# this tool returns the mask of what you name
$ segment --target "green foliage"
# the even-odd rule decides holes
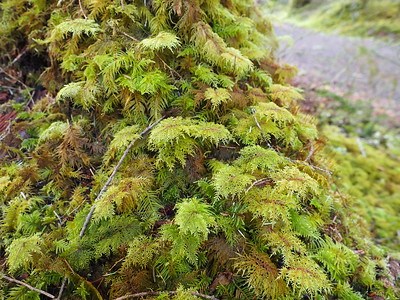
[[[64,21],[56,26],[54,28],[51,32],[51,34],[47,41],[48,42],[56,42],[69,37],[79,40],[84,36],[95,36],[100,30],[99,26],[94,20],[86,19],[76,19],[72,20],[68,20]]]
[[[164,162],[171,170],[176,162],[178,162],[182,165],[184,165],[187,157],[195,154],[198,143],[208,144],[209,146],[216,145],[221,142],[225,143],[231,139],[231,136],[228,130],[222,125],[209,122],[196,121],[191,119],[178,117],[176,118],[170,118],[161,122],[151,133],[149,139],[150,148],[158,151],[158,162]]]
[[[117,154],[122,155],[123,151],[127,148],[129,144],[133,141],[140,138],[140,135],[138,134],[139,130],[138,126],[132,125],[134,126],[127,126],[122,128],[122,129],[115,133],[114,137],[107,150],[107,151],[104,156],[106,162],[108,162],[116,157]]]
[[[170,32],[159,32],[158,35],[153,38],[148,38],[143,40],[138,44],[141,45],[144,49],[155,50],[161,50],[165,48],[171,50],[179,46],[180,44],[179,40],[176,35]]]
[[[188,199],[176,205],[177,211],[175,218],[175,223],[179,226],[179,231],[184,234],[197,235],[203,236],[204,240],[208,238],[209,228],[213,226],[215,222],[209,211],[210,208],[207,204],[201,203],[198,199],[194,198],[192,199]]]
[[[138,267],[145,268],[148,264],[152,263],[155,256],[158,255],[161,247],[160,243],[151,239],[151,238],[144,236],[137,236],[129,245],[129,249],[125,258],[122,268],[125,269],[134,267]]]
[[[215,226],[215,221],[212,215],[210,214],[208,205],[200,202],[197,198],[193,198],[191,199],[187,199],[182,202],[177,204],[177,211],[175,219],[175,224],[164,225],[161,231],[162,235],[162,239],[172,243],[171,254],[173,260],[180,260],[187,259],[187,261],[193,264],[198,264],[198,258],[199,259],[197,251],[201,244],[203,242],[207,240],[211,227]]]
[[[398,37],[400,33],[400,24],[399,20],[400,12],[400,8],[397,1],[389,0],[342,0],[338,1],[331,1],[327,3],[321,2],[314,5],[307,6],[298,10],[293,10],[294,14],[301,15],[307,12],[308,20],[307,25],[315,27],[316,26],[329,30],[339,30],[343,33],[353,35],[369,36],[373,35],[379,37]]]
[[[226,103],[229,99],[230,101],[230,95],[228,90],[222,88],[216,89],[209,88],[204,92],[205,99],[210,100],[211,104],[214,109],[220,105],[222,103]]]
[[[215,173],[213,179],[213,184],[218,194],[224,197],[237,196],[245,192],[246,187],[250,186],[250,185],[255,178],[254,176],[244,173],[240,168],[233,166],[225,165],[221,165]]]
[[[14,272],[23,267],[26,271],[30,265],[34,262],[34,254],[37,254],[41,252],[40,246],[42,242],[42,240],[38,233],[29,237],[22,237],[18,239],[13,240],[7,249],[8,255],[8,260],[9,267],[11,272]]]
[[[27,112],[18,104],[20,115],[13,122],[9,137],[0,146],[0,246],[1,272],[14,275],[33,286],[57,294],[65,277],[66,283],[62,298],[69,299],[115,298],[148,291],[164,292],[146,298],[167,299],[196,299],[194,292],[226,299],[248,299],[357,298],[373,293],[394,299],[398,292],[385,256],[395,248],[396,216],[398,169],[390,170],[393,159],[386,156],[380,166],[373,165],[380,153],[367,147],[369,158],[354,155],[358,149],[353,142],[331,130],[328,145],[325,149],[314,119],[300,112],[297,101],[302,99],[301,92],[285,82],[294,69],[276,64],[273,54],[276,42],[269,22],[260,15],[253,1],[176,0],[154,1],[85,0],[76,5],[63,1],[4,0],[0,10],[0,33],[6,42],[0,46],[1,63],[8,65],[26,44],[29,54],[37,53],[48,66],[30,70],[20,67],[24,77],[33,72],[49,95],[28,105]],[[37,294],[10,283],[1,283],[0,296],[6,299],[39,298]],[[377,174],[380,167],[388,171],[374,196],[368,197],[368,174]],[[336,168],[327,151],[338,152]],[[383,194],[387,203],[371,203]],[[389,216],[383,225],[365,226],[384,219]],[[348,166],[361,166],[358,173]],[[7,102],[0,110],[9,108]]]
[[[282,275],[284,279],[292,285],[295,291],[300,295],[305,292],[312,295],[329,293],[331,289],[329,281],[327,277],[317,264],[313,260],[306,258],[302,257],[291,262],[289,266],[282,269]]]
[[[271,260],[269,256],[261,253],[256,252],[254,253],[250,253],[243,257],[240,257],[235,266],[239,269],[243,276],[247,277],[247,283],[254,291],[257,296],[261,298],[264,297],[269,297],[273,299],[284,297],[288,294],[288,289],[282,277],[279,277],[279,271],[275,264]]]
[[[358,264],[358,257],[352,250],[348,248],[344,245],[339,243],[335,243],[331,240],[327,239],[322,247],[315,256],[317,260],[321,262],[328,271],[331,277],[337,281],[342,282],[354,272]]]

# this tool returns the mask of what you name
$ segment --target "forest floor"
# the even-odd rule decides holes
[[[395,123],[400,124],[400,44],[394,44],[368,38],[358,38],[343,36],[331,33],[324,33],[297,26],[292,24],[275,22],[275,31],[280,40],[280,48],[278,52],[278,58],[281,63],[288,63],[298,67],[299,72],[293,83],[306,91],[306,98],[309,91],[327,90],[348,98],[362,100],[371,105],[376,114],[388,114]]]

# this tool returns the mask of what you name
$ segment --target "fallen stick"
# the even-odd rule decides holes
[[[132,298],[136,298],[148,296],[155,296],[159,295],[163,293],[166,293],[170,295],[174,295],[177,294],[177,291],[173,291],[157,292],[150,291],[148,292],[143,292],[135,294],[131,294],[116,298],[116,299],[113,300],[123,300]],[[219,299],[213,296],[211,296],[203,294],[196,292],[190,292],[192,295],[206,299],[215,300],[219,300]]]
[[[1,278],[2,278],[12,283],[16,283],[17,284],[25,287],[33,291],[37,292],[50,298],[51,299],[56,299],[56,296],[53,295],[49,293],[34,287],[28,284],[21,281],[7,276],[2,274],[0,274]]]
[[[112,173],[100,191],[95,199],[91,208],[88,214],[85,219],[85,221],[81,230],[79,236],[81,239],[83,237],[91,219],[94,213],[94,211],[96,207],[96,203],[102,196],[105,193],[112,182],[117,172],[121,166],[124,160],[127,156],[129,152],[138,139],[144,136],[148,133],[158,124],[164,119],[168,116],[166,115],[165,115],[143,130],[139,135],[139,137],[130,142],[117,164],[114,168]]]

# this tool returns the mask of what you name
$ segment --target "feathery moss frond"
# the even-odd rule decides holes
[[[34,261],[35,260],[34,255],[41,253],[41,245],[43,242],[39,234],[36,234],[29,237],[21,237],[12,241],[10,245],[7,248],[8,257],[8,261],[9,267],[12,272],[15,272],[21,268],[27,270]]]
[[[142,40],[139,44],[139,45],[145,49],[154,50],[162,50],[166,48],[172,51],[173,49],[178,47],[180,44],[180,42],[178,38],[174,33],[168,32],[160,32],[155,37]]]
[[[187,156],[195,154],[197,147],[201,144],[216,145],[219,143],[225,143],[231,139],[229,131],[222,125],[209,122],[204,122],[179,117],[175,118],[170,118],[161,122],[151,133],[149,139],[149,144],[151,148],[158,151],[158,161],[166,164],[171,169],[177,161],[184,166]]]

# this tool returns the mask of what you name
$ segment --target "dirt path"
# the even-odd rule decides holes
[[[316,88],[328,88],[340,94],[377,102],[387,109],[399,111],[400,105],[400,45],[393,45],[371,39],[353,38],[318,32],[288,24],[280,24],[275,27],[276,33],[282,40],[278,56],[280,61],[296,65],[299,69],[298,80],[302,84],[310,85]],[[290,40],[287,35],[292,36]]]

